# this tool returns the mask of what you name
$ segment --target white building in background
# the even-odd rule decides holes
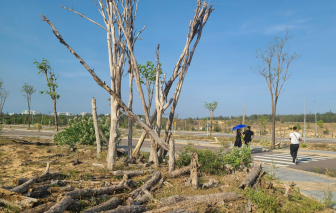
[[[29,114],[29,110],[24,110],[22,113],[22,115],[28,115]],[[37,111],[30,110],[30,114],[33,115],[39,114],[37,112]]]
[[[15,115],[21,115],[21,113],[9,113],[10,116]]]
[[[86,112],[81,112],[79,115],[83,116],[87,115],[91,115],[91,113]]]
[[[57,112],[57,116],[63,115],[66,116],[71,116],[73,115],[69,112]],[[53,116],[54,114],[55,113],[50,114]]]

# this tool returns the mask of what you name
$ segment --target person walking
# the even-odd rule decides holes
[[[291,141],[290,148],[290,153],[293,159],[293,163],[296,164],[298,163],[297,154],[299,147],[299,141],[302,141],[301,135],[297,132],[297,127],[295,126],[293,127],[293,131],[289,136],[289,140]]]
[[[242,145],[241,137],[242,133],[241,135],[241,129],[237,129],[236,138],[234,145],[236,147],[241,147]]]
[[[252,130],[251,132],[251,127],[249,126],[247,126],[247,130],[246,130],[242,133],[244,136],[244,140],[246,145],[250,145],[249,144],[254,136],[254,132]]]

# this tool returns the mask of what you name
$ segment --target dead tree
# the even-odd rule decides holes
[[[167,144],[169,141],[169,132],[171,128],[177,103],[180,95],[184,79],[190,65],[194,53],[202,34],[203,27],[204,27],[210,15],[213,10],[212,5],[208,5],[208,3],[197,0],[197,7],[193,19],[189,25],[186,44],[183,50],[181,55],[178,60],[173,72],[172,76],[166,84],[163,93],[164,97],[167,97],[173,83],[178,76],[180,77],[174,95],[173,102],[169,116],[168,121],[166,125],[164,139]],[[143,132],[133,153],[133,156],[136,156],[141,147],[145,137],[147,133]],[[192,47],[191,51],[189,51],[191,44],[194,40],[196,38],[195,42]],[[151,117],[157,117],[157,109]],[[164,157],[163,156],[163,149],[161,149],[160,158]],[[155,121],[153,119],[152,123]]]
[[[96,100],[93,96],[92,101],[92,112],[94,125],[95,131],[96,140],[97,148],[97,158],[99,158],[99,155],[101,151],[101,141],[100,141],[98,122],[96,108]]]
[[[175,168],[175,143],[174,139],[168,144],[170,145],[169,154],[169,172],[171,175],[171,172],[173,172]]]
[[[1,78],[0,81],[0,116],[2,115],[2,111],[7,97],[9,93],[9,92],[4,89],[3,86],[3,82]]]
[[[272,149],[276,148],[275,147],[275,131],[276,113],[276,109],[279,97],[281,93],[282,88],[284,84],[289,78],[291,74],[288,72],[291,62],[295,59],[301,57],[301,55],[295,54],[289,55],[288,51],[283,50],[286,43],[292,36],[288,36],[288,29],[286,29],[284,39],[276,37],[274,39],[274,43],[269,43],[266,50],[256,49],[257,58],[261,58],[263,64],[265,64],[265,67],[261,66],[253,70],[265,78],[271,96],[272,110]],[[277,60],[274,64],[273,59]]]
[[[67,44],[54,26],[46,17],[42,15],[44,21],[46,21],[52,28],[55,35],[63,45],[65,45],[69,50],[89,72],[97,83],[106,90],[108,91],[111,96],[111,125],[108,154],[108,169],[113,169],[114,167],[116,156],[116,142],[119,111],[119,107],[123,109],[133,121],[137,123],[147,131],[154,139],[158,141],[165,150],[169,150],[169,146],[161,139],[157,135],[150,127],[141,121],[139,117],[134,114],[121,100],[120,92],[121,78],[126,58],[126,54],[131,62],[135,77],[139,93],[142,94],[141,99],[144,103],[144,99],[139,79],[139,73],[136,64],[137,64],[133,53],[133,47],[138,37],[143,30],[142,30],[135,36],[134,41],[131,41],[129,34],[134,32],[126,32],[125,25],[133,22],[128,22],[131,16],[133,21],[134,21],[137,9],[137,5],[135,5],[135,1],[128,1],[116,2],[122,4],[121,7],[113,1],[107,1],[105,5],[102,0],[98,0],[100,7],[96,5],[104,20],[106,28],[94,21],[71,9],[63,7],[63,8],[71,11],[87,19],[107,31],[107,35],[109,55],[109,60],[111,80],[111,87],[108,87],[95,73],[73,49]],[[146,121],[149,121],[149,115],[146,116]],[[121,15],[119,9],[123,9]],[[131,54],[134,57],[130,57]]]

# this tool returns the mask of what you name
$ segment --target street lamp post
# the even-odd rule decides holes
[[[316,102],[317,101],[313,100],[315,103],[315,139],[317,139],[317,125],[316,112]]]

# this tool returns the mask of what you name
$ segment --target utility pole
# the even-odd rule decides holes
[[[242,124],[244,124],[245,112],[245,103],[243,101],[243,113]]]
[[[316,114],[317,114],[316,106],[316,102],[314,99],[315,105],[315,137],[317,140],[317,118]]]
[[[306,108],[306,104],[305,100],[306,94],[304,97],[304,143],[306,143],[306,114],[305,110]]]

